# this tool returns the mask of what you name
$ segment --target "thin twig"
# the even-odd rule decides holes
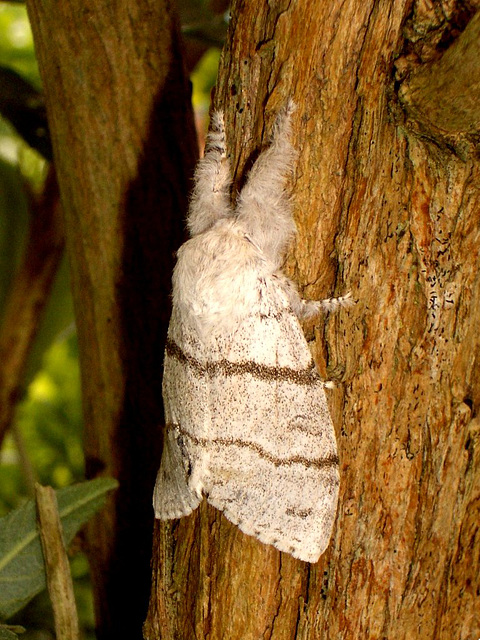
[[[79,631],[78,616],[74,597],[73,586],[69,563],[64,544],[55,491],[50,487],[46,487],[36,484],[35,488],[36,494],[37,515],[41,542],[44,556],[47,584],[54,614],[56,636],[57,640],[80,640]]]

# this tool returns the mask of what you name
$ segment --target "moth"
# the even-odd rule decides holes
[[[296,154],[290,141],[293,104],[290,100],[277,117],[269,147],[259,155],[233,207],[230,202],[231,178],[222,112],[214,113],[204,156],[197,165],[187,222],[191,238],[180,247],[173,275],[173,307],[165,351],[163,386],[166,428],[164,447],[154,493],[155,517],[165,520],[186,516],[196,508],[204,497],[245,533],[305,561],[316,562],[329,543],[336,510],[339,484],[339,465],[335,436],[325,394],[325,385],[317,371],[298,319],[350,304],[349,296],[321,301],[302,300],[295,285],[280,271],[286,250],[296,231],[285,185]]]

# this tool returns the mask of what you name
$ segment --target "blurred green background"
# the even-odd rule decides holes
[[[82,447],[82,419],[78,351],[67,265],[65,258],[59,271],[30,357],[21,400],[17,406],[15,423],[0,452],[0,517],[31,497],[34,481],[60,488],[84,479],[84,461]],[[0,117],[0,323],[13,275],[24,250],[29,221],[28,190],[41,191],[49,164],[19,136],[8,120]],[[35,87],[42,89],[26,10],[24,4],[0,2],[0,66],[15,70]],[[211,43],[219,44],[227,21],[223,16],[214,35],[204,39],[201,57],[192,72],[192,98],[200,130],[206,126],[211,89],[215,82],[219,58],[219,48]],[[72,555],[72,568],[83,636],[87,640],[95,638],[92,600],[86,559],[80,552]],[[48,595],[44,593],[34,599],[15,621],[27,627],[26,640],[54,638]],[[205,5],[193,3],[197,22],[199,10],[211,27],[212,23]],[[202,42],[202,34],[195,28],[196,40]],[[182,22],[187,37],[190,28]]]

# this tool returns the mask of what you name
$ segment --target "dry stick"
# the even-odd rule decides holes
[[[75,602],[70,567],[64,544],[55,491],[50,487],[46,487],[36,484],[35,486],[38,524],[45,564],[47,585],[54,613],[56,640],[79,640],[79,632],[78,617]]]
[[[13,419],[16,404],[19,398],[25,366],[40,323],[41,313],[47,301],[63,252],[64,242],[57,182],[53,168],[51,168],[41,198],[32,202],[32,212],[28,240],[23,260],[15,276],[8,298],[2,324],[0,328],[0,447]]]

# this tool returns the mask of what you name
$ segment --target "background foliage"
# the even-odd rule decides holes
[[[25,378],[23,395],[17,407],[15,422],[0,451],[0,516],[4,516],[32,496],[34,481],[61,489],[84,478],[84,463],[82,445],[82,420],[78,352],[66,258],[60,268],[31,353]],[[0,116],[0,323],[11,282],[24,250],[29,221],[29,193],[41,190],[48,164],[44,158],[21,138],[8,120]],[[201,47],[192,71],[192,97],[200,129],[206,125],[211,89],[215,82],[219,56],[219,45],[225,28],[225,18],[211,22],[206,3],[197,4],[191,12],[194,2],[183,8],[182,21],[186,37],[192,36]],[[41,86],[26,9],[23,4],[0,2],[0,67],[14,70],[38,90]],[[75,582],[77,604],[85,638],[94,638],[94,622],[87,561],[80,552],[72,555],[72,570]],[[49,638],[54,636],[47,593],[42,593],[29,604],[15,620],[28,628],[24,638]],[[209,30],[207,38],[202,30],[198,15],[203,15]],[[194,29],[191,24],[200,25]]]

